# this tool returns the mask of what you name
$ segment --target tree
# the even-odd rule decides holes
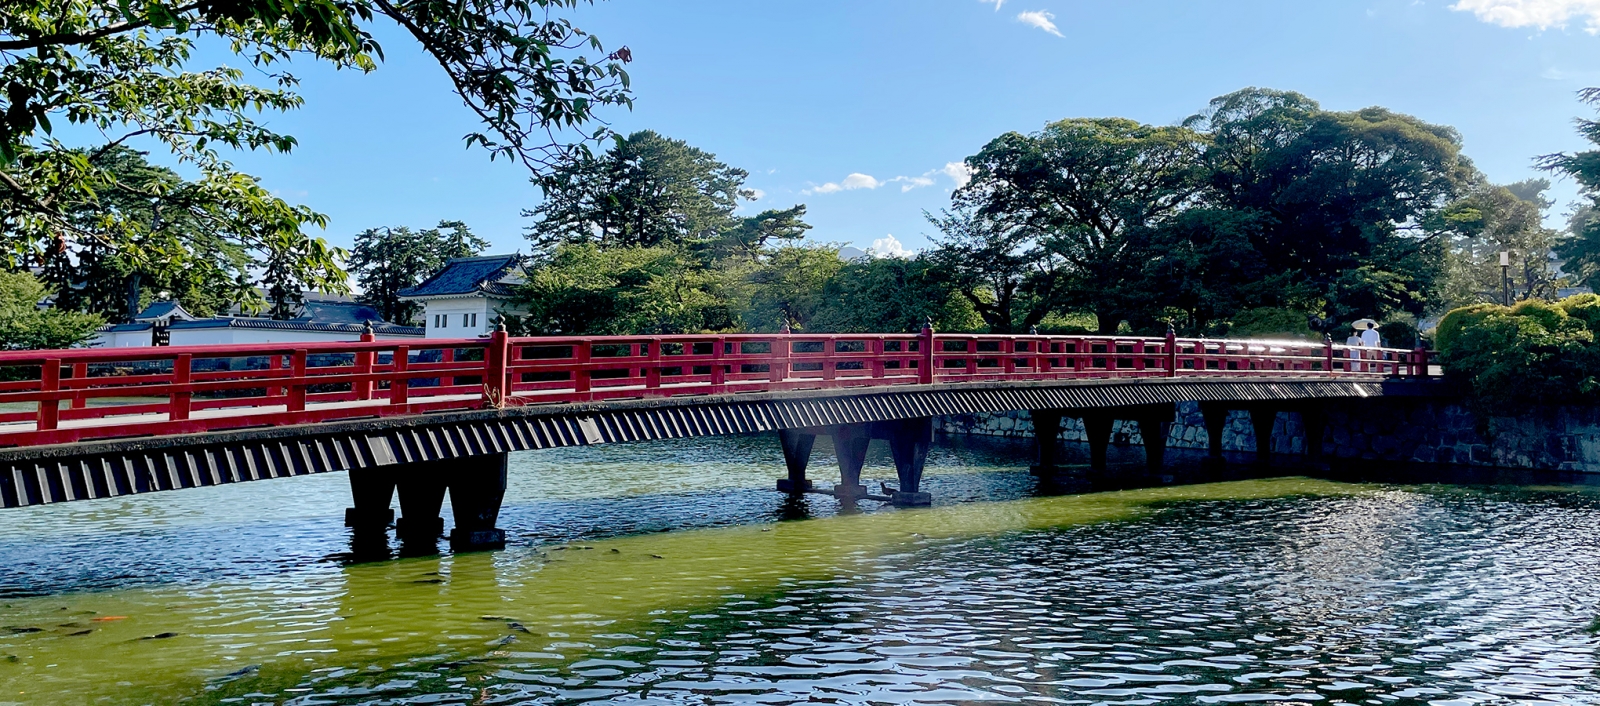
[[[937,331],[962,332],[979,330],[985,323],[954,284],[945,277],[942,269],[924,254],[913,258],[863,258],[846,263],[825,285],[820,293],[818,306],[809,322],[810,330],[818,332],[917,332],[930,319]]]
[[[824,290],[846,265],[835,246],[812,246],[786,245],[766,254],[760,266],[747,277],[752,289],[748,297],[739,300],[750,302],[740,316],[744,329],[754,331],[777,331],[787,324],[794,330],[811,331],[814,318],[823,304]]]
[[[400,300],[399,291],[415,286],[440,269],[451,258],[475,256],[488,247],[488,242],[473,234],[465,224],[459,221],[441,221],[436,227],[414,231],[408,227],[367,229],[356,236],[348,264],[362,290],[359,301],[373,306],[387,322],[408,323],[414,321],[422,308],[417,303]]]
[[[806,209],[804,204],[781,210],[771,209],[763,211],[755,216],[741,219],[711,243],[711,256],[716,259],[735,257],[755,259],[761,256],[774,241],[783,242],[785,248],[802,239],[811,226],[803,222]]]
[[[562,165],[542,184],[545,202],[523,214],[538,219],[529,229],[528,236],[540,249],[558,244],[592,242],[604,247],[616,247],[707,244],[740,225],[733,212],[742,200],[754,199],[754,193],[742,186],[749,173],[718,161],[715,155],[647,130],[617,139],[614,145],[601,155]],[[798,207],[789,218],[798,219],[804,208]]]
[[[46,282],[59,293],[56,304],[62,308],[99,314],[109,320],[124,320],[161,293],[180,303],[190,312],[202,316],[224,311],[236,303],[259,309],[262,302],[250,283],[252,258],[239,239],[218,231],[225,227],[207,219],[205,212],[191,209],[197,187],[169,169],[149,164],[144,153],[119,145],[100,154],[95,162],[116,178],[114,184],[96,193],[92,200],[73,199],[67,203],[67,214],[81,232],[98,232],[107,218],[113,216],[144,224],[144,229],[130,240],[138,247],[158,247],[173,255],[159,260],[136,258],[118,248],[110,237],[70,240],[62,234],[42,256]],[[150,193],[164,194],[159,198],[148,197]]]
[[[8,350],[69,348],[89,341],[104,322],[99,316],[54,308],[41,308],[40,304],[51,295],[50,289],[27,272],[0,273],[0,349]]]
[[[927,260],[938,268],[933,275],[949,283],[981,318],[990,333],[1008,333],[1027,330],[1041,322],[1059,303],[1057,293],[1067,261],[1056,249],[1061,244],[1056,239],[1042,237],[1038,230],[1011,220],[992,217],[978,209],[958,206],[937,216],[927,216],[944,234]]]
[[[1395,309],[1418,313],[1429,304],[1434,283],[1443,271],[1444,247],[1424,226],[1482,178],[1460,151],[1460,137],[1456,130],[1376,107],[1350,112],[1330,112],[1299,93],[1251,88],[1213,99],[1207,110],[1185,122],[1208,139],[1203,154],[1208,183],[1202,202],[1259,219],[1250,243],[1269,273],[1288,273],[1289,293],[1312,292],[1326,312],[1341,320],[1370,316],[1378,318]]]
[[[1151,126],[1120,118],[1061,120],[1030,136],[1010,132],[995,139],[966,161],[973,179],[953,196],[955,205],[966,212],[936,220],[951,243],[968,242],[967,249],[945,247],[953,263],[965,255],[980,255],[1002,268],[986,275],[992,282],[1016,279],[1003,271],[1019,272],[1024,257],[1036,303],[1022,316],[1022,326],[1037,324],[1056,304],[1080,307],[1096,312],[1102,332],[1111,332],[1148,297],[1137,276],[1146,254],[1138,245],[1144,231],[1156,226],[1188,202],[1201,184],[1197,160],[1202,139],[1188,128]],[[994,304],[984,305],[969,295],[994,332],[1010,331],[1017,325],[985,307],[1006,306],[1009,294],[993,289]]]
[[[288,151],[296,142],[255,120],[254,113],[298,108],[294,76],[272,70],[289,57],[309,57],[342,68],[372,71],[383,54],[371,31],[376,23],[396,22],[443,69],[460,100],[483,122],[483,130],[466,135],[467,143],[525,164],[537,180],[547,177],[553,164],[584,155],[605,130],[586,132],[600,106],[631,105],[623,64],[632,57],[625,48],[606,55],[597,40],[558,15],[581,0],[126,0],[114,4],[89,0],[17,0],[0,5],[0,256],[11,269],[37,262],[63,235],[75,251],[94,241],[135,268],[196,255],[183,240],[152,236],[149,220],[107,207],[89,227],[72,215],[76,204],[94,204],[108,191],[125,190],[152,203],[157,212],[185,211],[212,232],[249,251],[301,258],[294,269],[311,283],[336,288],[344,286],[335,249],[298,234],[307,226],[325,226],[324,216],[277,198],[223,159],[217,147]],[[159,144],[200,175],[190,187],[175,191],[121,179],[102,159],[111,151],[132,141]],[[250,85],[237,67],[190,70],[195,46],[199,41],[230,49],[266,77],[268,87]],[[73,145],[56,136],[57,122],[83,126],[71,135],[105,135],[104,141]],[[291,234],[305,241],[288,248],[280,241]]]
[[[1556,246],[1556,253],[1563,261],[1562,268],[1575,276],[1580,283],[1600,289],[1600,218],[1595,218],[1600,202],[1600,148],[1572,153],[1556,153],[1538,157],[1537,164],[1544,170],[1573,178],[1578,184],[1585,202],[1576,209],[1569,223],[1569,237]],[[1579,134],[1592,144],[1600,145],[1600,120],[1580,118],[1576,120]],[[1600,108],[1600,88],[1588,88],[1579,92],[1579,101]]]
[[[1502,274],[1498,254],[1509,251],[1515,269],[1510,273],[1516,297],[1554,299],[1559,281],[1550,263],[1552,250],[1556,243],[1556,232],[1543,226],[1543,211],[1553,203],[1543,196],[1550,185],[1547,179],[1534,179],[1503,186],[1484,183],[1440,213],[1434,226],[1445,233],[1451,240],[1446,273],[1440,284],[1440,297],[1450,308],[1501,301]]]
[[[714,271],[671,246],[602,248],[592,243],[560,244],[529,267],[526,284],[519,289],[519,303],[529,312],[518,321],[519,332],[530,335],[583,335],[672,334],[730,330],[736,328],[732,309],[716,291],[719,281]]]

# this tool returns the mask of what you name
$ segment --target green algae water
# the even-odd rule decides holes
[[[352,563],[337,518],[348,497],[343,477],[307,478],[30,509],[1,516],[0,704],[388,704],[677,703],[1179,702],[1279,701],[1463,703],[1502,701],[1600,702],[1595,639],[1588,630],[1600,604],[1600,499],[1566,488],[1469,490],[1449,487],[1395,488],[1288,477],[1038,498],[1025,471],[1026,447],[1001,443],[940,447],[928,486],[944,504],[934,509],[837,514],[831,497],[792,503],[766,489],[783,465],[767,439],[722,439],[516,456],[505,519],[512,546],[501,552]]]

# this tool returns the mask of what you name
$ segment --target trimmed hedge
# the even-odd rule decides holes
[[[1600,345],[1596,344],[1600,315],[1600,297],[1581,295],[1555,302],[1528,300],[1510,308],[1494,305],[1478,305],[1452,310],[1440,321],[1435,339],[1448,375],[1469,387],[1472,404],[1485,416],[1515,414],[1540,405],[1584,404],[1600,403]]]

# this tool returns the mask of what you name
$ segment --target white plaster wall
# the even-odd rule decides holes
[[[199,345],[260,344],[294,342],[347,342],[360,340],[360,333],[354,333],[262,329],[217,328],[213,329],[172,329],[170,344],[176,346]],[[379,340],[394,339],[415,339],[410,336],[390,336],[378,335]]]
[[[489,299],[482,297],[427,300],[424,307],[424,320],[427,338],[475,338],[488,333],[492,330],[495,314]],[[477,313],[477,326],[470,326],[463,325],[463,314]],[[436,316],[443,315],[447,317],[446,325],[442,328],[435,326]]]
[[[100,332],[90,343],[90,347],[105,348],[112,348],[150,346],[152,342],[152,333],[149,329],[142,331],[118,332]]]

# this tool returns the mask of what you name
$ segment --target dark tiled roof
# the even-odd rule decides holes
[[[369,320],[376,324],[385,321],[372,306],[353,302],[306,301],[301,315],[294,320],[318,323],[349,323],[362,324]]]
[[[149,322],[132,322],[105,326],[101,327],[98,331],[111,333],[120,332],[148,331],[153,327],[153,323]]]
[[[241,317],[237,318],[219,317],[189,321],[173,322],[169,328],[173,330],[184,329],[207,329],[220,328],[292,330],[323,332],[352,333],[359,334],[364,331],[364,324],[342,323],[327,323],[299,320],[279,320]],[[388,323],[374,322],[374,332],[379,335],[412,336],[420,337],[425,335],[425,329],[421,327],[402,326]]]
[[[420,297],[470,294],[478,291],[485,285],[505,275],[520,259],[514,255],[502,255],[452,259],[438,272],[417,286],[397,292],[400,297]]]
[[[149,321],[169,316],[186,319],[193,317],[175,301],[156,301],[135,316],[135,321]]]

